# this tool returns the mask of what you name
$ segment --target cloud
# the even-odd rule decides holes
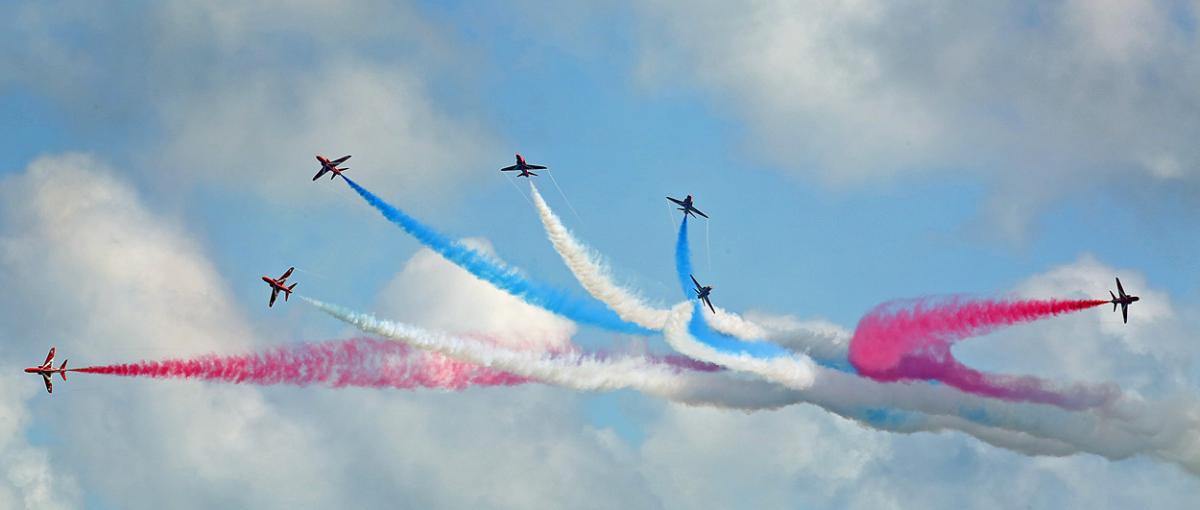
[[[320,507],[336,505],[525,508],[602,508],[616,502],[636,509],[656,506],[631,464],[630,451],[610,431],[589,426],[578,395],[537,385],[496,392],[470,391],[462,393],[250,388],[181,381],[144,381],[76,374],[47,400],[35,378],[0,377],[4,398],[0,399],[0,459],[11,459],[0,472],[0,494],[33,504],[53,501],[69,506],[106,501],[125,508]],[[42,356],[49,340],[75,365],[210,352],[243,352],[261,343],[250,331],[221,277],[205,257],[206,248],[182,226],[149,210],[129,184],[114,175],[112,169],[85,154],[42,158],[0,183],[0,277],[6,291],[0,298],[7,356]],[[563,347],[576,326],[489,288],[429,253],[419,253],[404,265],[390,290],[385,290],[381,305],[475,331],[490,327],[531,348]],[[53,440],[43,452],[22,440],[32,417]]]
[[[646,425],[646,438],[638,451],[638,465],[654,493],[662,495],[663,509],[707,507],[899,509],[1003,508],[1117,509],[1146,504],[1158,508],[1188,508],[1198,481],[1181,470],[1143,459],[1112,462],[1093,456],[1047,457],[1033,458],[994,448],[957,433],[898,435],[869,431],[808,405],[746,415],[670,405]]]
[[[762,507],[904,507],[953,508],[979,497],[980,487],[994,487],[980,505],[998,507],[1051,504],[1068,508],[1115,508],[1143,497],[1161,507],[1184,506],[1197,481],[1178,469],[1144,460],[1111,462],[1080,455],[1062,459],[1028,459],[953,433],[898,435],[869,431],[808,405],[750,414],[668,405],[633,394],[617,397],[652,409],[630,418],[646,439],[638,443],[587,422],[584,396],[545,386],[471,390],[461,393],[340,390],[262,390],[187,382],[135,381],[78,376],[53,396],[54,409],[71,409],[71,421],[29,406],[47,402],[35,381],[0,376],[5,395],[15,397],[0,416],[18,416],[17,431],[28,429],[29,415],[55,439],[41,453],[18,440],[0,444],[0,455],[15,459],[0,490],[6,496],[18,487],[35,500],[48,493],[68,507],[79,500],[120,502],[122,507],[249,505],[270,508],[334,504],[440,507],[575,507],[686,508],[701,503],[750,501]],[[0,300],[6,337],[19,339],[5,348],[40,356],[48,338],[78,362],[162,353],[241,349],[256,344],[197,240],[182,226],[147,211],[134,191],[91,157],[75,155],[42,159],[0,184],[4,207],[0,211],[0,279],[8,290]],[[493,328],[518,337],[524,328],[545,332],[541,346],[556,346],[575,326],[487,288],[428,252],[409,259],[379,297],[379,310],[420,315],[432,327]],[[1019,292],[1072,292],[1069,281],[1088,296],[1103,289],[1112,270],[1086,258],[1030,279]],[[1123,281],[1145,297],[1143,327],[1170,323],[1179,312],[1135,274],[1122,271]],[[1149,340],[1111,336],[1099,340],[1109,352],[1059,362],[1084,368]],[[1097,343],[1094,330],[1074,325],[1051,339],[1058,345]],[[996,350],[1025,360],[1048,357],[1034,346],[1012,342]],[[1186,336],[1152,339],[1187,356]],[[148,274],[163,267],[183,268],[177,279]],[[1110,313],[1086,317],[1102,329]],[[1173,367],[1160,373],[1167,381],[1176,376]]]
[[[344,4],[310,1],[289,4],[285,10],[274,2],[221,2],[153,4],[135,12],[96,8],[83,1],[72,7],[23,4],[7,22],[6,31],[23,42],[0,51],[0,63],[24,71],[1,81],[51,99],[73,119],[72,128],[102,133],[128,132],[143,143],[113,148],[125,157],[122,166],[164,190],[189,191],[195,183],[255,191],[269,200],[295,205],[329,200],[329,191],[308,181],[317,168],[314,153],[336,156],[352,153],[351,174],[381,189],[412,200],[434,196],[460,183],[494,153],[496,137],[467,114],[455,113],[452,97],[469,98],[473,55],[412,6],[373,1]],[[461,87],[460,94],[437,97],[437,93]]]
[[[835,506],[829,498],[848,484],[862,479],[875,463],[889,461],[892,455],[891,436],[872,432],[840,419],[819,416],[824,412],[810,407],[794,407],[776,412],[748,415],[715,410],[669,406],[658,421],[649,425],[648,437],[641,447],[642,472],[661,493],[671,494],[667,508],[727,507],[782,508]]]
[[[970,5],[953,2],[905,4],[875,0],[794,3],[764,0],[735,6],[720,2],[651,2],[638,4],[642,38],[641,78],[655,86],[694,86],[706,92],[712,102],[749,125],[748,149],[784,171],[814,177],[839,186],[918,175],[980,177],[996,189],[984,212],[1006,235],[1019,235],[1038,205],[1063,195],[1112,183],[1156,189],[1171,182],[1200,180],[1200,150],[1192,138],[1200,129],[1200,62],[1192,58],[1200,44],[1188,27],[1197,24],[1196,8],[1173,8],[1156,1]]]
[[[49,342],[56,343],[61,358],[71,358],[75,366],[123,358],[248,349],[253,339],[203,250],[183,229],[149,213],[129,186],[113,177],[110,169],[87,156],[71,155],[37,159],[25,172],[4,180],[0,249],[6,293],[0,302],[20,341],[8,350],[41,357]],[[315,489],[279,490],[301,480],[304,487],[319,487],[317,446],[305,428],[289,422],[257,392],[231,387],[144,383],[78,376],[60,386],[52,401],[57,412],[39,419],[53,441],[54,470],[81,480],[83,490],[94,497],[155,507],[206,508],[215,504],[275,508],[335,501]],[[47,402],[45,395],[36,395],[39,403]]]
[[[73,508],[78,505],[79,493],[72,476],[55,471],[51,466],[51,455],[45,449],[33,446],[27,441],[25,435],[32,426],[32,415],[23,403],[40,390],[40,384],[28,384],[32,382],[12,373],[0,375],[0,510],[27,508]],[[7,349],[0,349],[6,358],[15,358],[15,354]]]
[[[1173,397],[1192,392],[1194,383],[1189,376],[1191,358],[1196,352],[1189,316],[1180,312],[1166,292],[1150,286],[1141,274],[1133,270],[1112,268],[1087,254],[1075,261],[1030,277],[1015,288],[1017,297],[1106,298],[1110,289],[1115,290],[1114,274],[1120,276],[1127,291],[1143,298],[1129,308],[1129,324],[1122,324],[1120,312],[1114,313],[1108,306],[1039,323],[1035,326],[1021,326],[979,339],[971,339],[956,346],[956,352],[966,357],[964,362],[972,366],[1011,373],[1031,373],[1067,381],[1116,382],[1124,389],[1155,397]]]
[[[531,305],[475,277],[427,248],[422,248],[415,253],[380,293],[378,310],[382,316],[438,330],[456,333],[486,333],[488,337],[505,346],[544,349],[560,349],[570,345],[570,339],[578,329],[574,323]],[[465,239],[465,245],[489,255],[495,255],[491,243],[482,239]]]

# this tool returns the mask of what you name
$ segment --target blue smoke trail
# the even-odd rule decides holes
[[[766,342],[746,342],[718,332],[710,328],[701,315],[708,312],[697,298],[689,325],[689,333],[700,341],[720,351],[736,353],[740,352],[758,358],[765,358],[789,355],[788,351],[772,343]],[[687,233],[688,219],[685,214],[677,238],[675,258],[678,276],[685,298],[690,299],[695,298],[691,277],[692,273],[689,242]]]
[[[685,298],[690,299],[692,298],[693,285],[689,278],[692,272],[690,257],[690,251],[687,233],[688,220],[688,216],[685,214],[681,223],[677,238],[675,258],[678,276]]]
[[[688,325],[689,333],[702,343],[721,351],[735,353],[743,353],[758,358],[765,358],[792,355],[788,351],[772,343],[764,341],[743,341],[711,329],[701,315],[708,312],[697,298],[694,304],[693,313]],[[876,426],[900,427],[912,420],[912,412],[878,407],[874,408],[847,409],[845,415]],[[688,219],[685,214],[677,238],[675,258],[679,282],[686,298],[693,299],[694,295],[691,279],[692,269],[688,236]],[[826,359],[813,358],[817,363],[827,368],[853,374],[858,374],[846,358]],[[986,416],[977,415],[966,417],[977,423],[991,425]]]
[[[345,182],[367,202],[387,219],[448,260],[477,277],[524,301],[574,321],[622,333],[649,335],[654,332],[622,320],[613,312],[599,303],[580,300],[562,290],[528,280],[516,271],[487,255],[455,241],[427,226],[376,196],[349,178],[343,177]]]
[[[772,343],[765,341],[743,341],[712,329],[704,320],[702,314],[708,313],[697,299],[689,327],[689,332],[697,339],[714,348],[727,352],[743,352],[752,356],[762,358],[790,355],[788,351]],[[695,298],[690,276],[692,272],[688,234],[688,219],[686,215],[681,223],[677,239],[675,257],[678,277],[685,296],[689,299]],[[852,366],[846,358],[812,358],[819,364],[828,368],[856,374],[857,370]]]

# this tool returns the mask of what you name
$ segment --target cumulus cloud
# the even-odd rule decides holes
[[[911,4],[871,0],[848,2],[781,2],[766,0],[734,5],[721,2],[647,2],[637,4],[643,35],[640,75],[650,83],[672,86],[696,84],[727,112],[747,121],[752,135],[746,142],[752,152],[786,171],[815,176],[839,186],[915,174],[980,176],[997,188],[986,214],[1008,235],[1019,235],[1036,206],[1070,191],[1116,182],[1152,187],[1167,182],[1200,180],[1200,151],[1192,136],[1200,130],[1200,63],[1193,57],[1200,45],[1189,27],[1197,25],[1196,8],[1156,1],[974,4],[943,2]]]
[[[470,391],[461,393],[334,390],[268,390],[181,381],[141,381],[76,374],[48,400],[36,379],[1,376],[0,458],[10,460],[0,472],[0,495],[18,507],[108,501],[125,508],[299,507],[408,505],[426,507],[486,506],[496,508],[602,508],[618,502],[634,508],[654,507],[654,500],[631,465],[629,450],[608,431],[589,426],[577,395],[535,384],[502,392]],[[183,226],[150,212],[130,186],[89,155],[69,155],[39,159],[23,172],[0,181],[0,280],[7,292],[0,296],[7,356],[40,357],[51,340],[73,365],[204,352],[242,352],[258,344],[198,241]],[[393,286],[383,292],[380,307],[420,313],[436,323],[479,331],[492,328],[532,349],[565,346],[576,326],[490,288],[430,253],[420,253],[404,265]],[[54,439],[46,450],[30,447],[23,439],[33,416]]]
[[[523,347],[543,349],[560,349],[568,346],[577,328],[574,323],[525,302],[475,277],[427,248],[422,248],[407,261],[396,276],[386,284],[380,295],[378,309],[382,316],[438,330],[456,333],[486,333],[490,339],[508,347]],[[495,255],[491,243],[481,239],[465,239],[464,244],[488,255]]]
[[[115,357],[136,357],[247,349],[254,341],[212,266],[202,255],[203,249],[178,226],[159,219],[144,208],[135,192],[89,156],[71,155],[38,159],[23,173],[4,179],[0,249],[6,293],[0,298],[6,322],[12,322],[20,340],[7,350],[40,357],[51,342],[58,345],[60,358],[70,357],[77,366],[93,361],[113,361]],[[300,480],[303,487],[315,487],[321,480],[310,459],[320,459],[305,428],[288,422],[256,392],[238,388],[144,383],[78,376],[60,385],[53,402],[38,394],[39,403],[52,402],[54,407],[39,407],[46,432],[57,438],[53,443],[54,470],[75,476],[93,497],[124,502],[136,501],[149,507],[205,508],[221,504],[275,508],[334,501],[315,490],[278,490]]]
[[[28,381],[13,373],[0,374],[0,509],[45,508],[76,508],[79,503],[78,489],[71,475],[55,471],[52,467],[52,456],[44,449],[30,445],[25,436],[33,424],[30,411],[25,406],[25,400],[40,391],[40,385],[30,385]],[[15,358],[15,353],[7,349],[0,349],[0,353],[7,358]]]
[[[1119,313],[1106,306],[1031,325],[1012,328],[984,338],[967,340],[956,347],[956,351],[966,357],[966,363],[1004,372],[1029,373],[1070,381],[1114,381],[1127,390],[1157,397],[1174,397],[1191,392],[1194,384],[1189,375],[1196,349],[1188,318],[1177,309],[1169,294],[1151,286],[1139,272],[1111,267],[1086,254],[1075,261],[1032,276],[1014,288],[1016,296],[1024,298],[1053,296],[1064,298],[1107,298],[1109,290],[1115,290],[1114,274],[1120,276],[1127,291],[1143,298],[1130,307],[1130,322],[1123,324]]]

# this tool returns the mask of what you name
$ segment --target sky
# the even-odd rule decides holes
[[[1200,488],[1196,474],[1147,454],[1115,461],[1096,455],[1028,456],[954,431],[899,434],[870,429],[809,404],[750,413],[691,406],[632,391],[584,392],[543,384],[455,391],[267,387],[79,375],[45,396],[39,381],[17,370],[40,361],[50,343],[77,366],[248,350],[358,335],[354,329],[294,300],[268,309],[260,276],[296,266],[300,293],[433,330],[489,334],[528,347],[671,351],[663,337],[622,335],[575,323],[514,299],[454,267],[390,224],[339,182],[311,182],[316,154],[351,155],[349,176],[421,220],[493,253],[533,277],[587,296],[549,243],[523,182],[497,171],[518,153],[553,170],[535,183],[568,228],[603,256],[617,280],[664,307],[679,300],[672,255],[678,218],[662,197],[692,194],[712,220],[692,225],[694,266],[718,305],[729,310],[825,321],[851,331],[862,315],[885,301],[931,295],[1104,297],[1114,274],[1142,297],[1127,325],[1105,308],[1031,324],[961,343],[954,353],[975,368],[1075,382],[1112,382],[1148,401],[1185,402],[1200,388],[1198,245],[1193,220],[1200,211],[1200,2],[1156,0],[1025,2],[578,2],[199,2],[53,3],[17,0],[0,5],[0,24],[9,41],[0,53],[0,303],[0,508],[398,507],[403,508],[676,508],[750,506],[761,508],[1187,508]]]

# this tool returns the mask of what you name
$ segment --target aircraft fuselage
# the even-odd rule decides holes
[[[274,289],[281,291],[289,292],[286,286],[277,280],[263,275],[262,280]]]

